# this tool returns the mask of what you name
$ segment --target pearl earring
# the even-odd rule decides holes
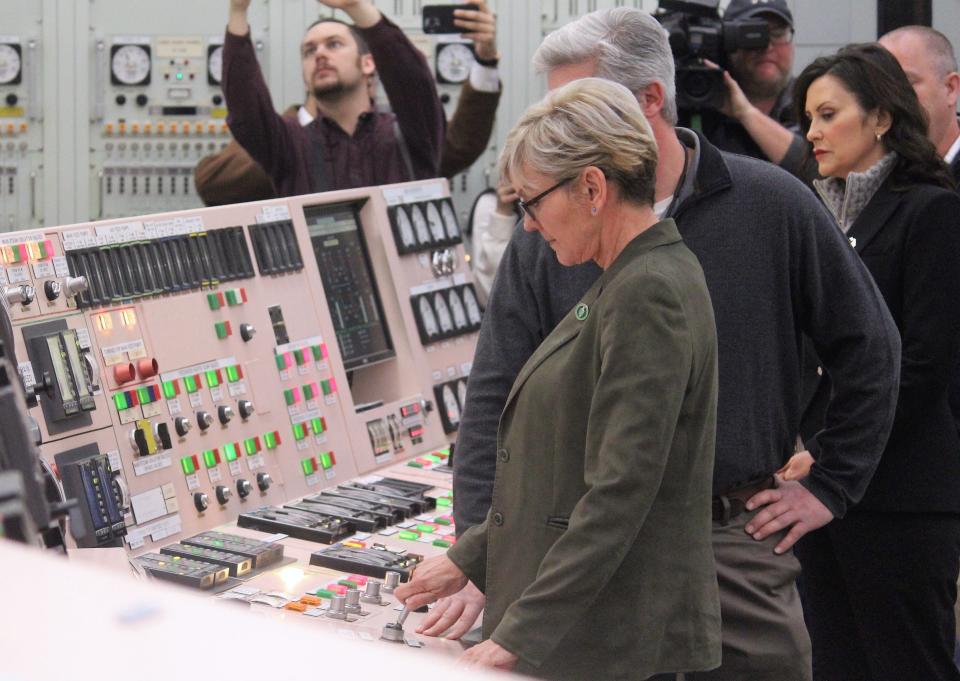
[[[875,133],[877,143],[879,143],[881,140],[883,133],[882,133],[878,131],[878,132]]]
[[[595,206],[591,208],[591,214],[595,216],[596,214],[597,216],[598,210]]]

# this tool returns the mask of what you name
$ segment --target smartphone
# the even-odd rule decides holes
[[[479,5],[472,3],[463,4],[427,5],[422,8],[423,32],[429,34],[454,34],[464,32],[454,24],[454,11],[460,9],[479,10]]]

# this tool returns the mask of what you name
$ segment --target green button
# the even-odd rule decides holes
[[[422,469],[424,465],[416,461],[409,461],[407,465],[410,467],[418,468]]]
[[[220,385],[220,379],[216,370],[210,370],[206,372],[206,378],[208,387],[212,388],[216,387]]]
[[[225,294],[226,301],[229,306],[234,306],[238,304],[237,294],[236,290],[228,290]]]
[[[297,365],[300,366],[306,362],[306,358],[302,349],[294,350],[294,357]]]
[[[322,350],[320,345],[315,345],[310,348],[312,353],[313,359],[318,362],[322,360]]]
[[[333,462],[330,452],[321,453],[319,458],[321,465],[324,470],[328,470],[333,467]]]
[[[433,455],[425,455],[421,458],[425,458],[433,463],[439,463],[443,460],[441,458]]]
[[[203,452],[203,456],[204,462],[207,468],[212,468],[217,465],[216,454],[214,450],[207,450]]]
[[[303,424],[299,423],[293,425],[292,429],[295,440],[299,441],[305,439],[306,435]]]
[[[286,358],[282,355],[275,355],[275,360],[278,370],[286,370]]]
[[[446,498],[438,498],[437,501],[437,506],[439,506],[448,507],[452,505],[452,501],[450,499]]]
[[[164,395],[166,399],[173,399],[177,396],[175,381],[167,381],[162,383]]]
[[[449,526],[453,524],[449,519],[442,517],[435,517],[433,523],[440,525]]]
[[[311,429],[314,434],[322,434],[325,430],[323,419],[318,417],[311,420],[310,425],[311,425]]]
[[[265,433],[264,438],[267,449],[275,449],[278,445],[275,432]]]
[[[226,460],[229,462],[235,461],[238,457],[237,449],[234,443],[229,443],[225,445],[224,444],[223,449]]]
[[[226,373],[228,381],[232,383],[239,380],[239,373],[237,365],[233,365],[226,368]]]
[[[131,407],[125,393],[116,393],[113,397],[116,409],[119,411],[123,411]]]
[[[304,399],[308,401],[313,400],[316,396],[313,391],[313,388],[311,384],[305,384],[303,388]]]
[[[439,539],[433,541],[433,546],[443,548],[448,548],[453,545],[450,541]]]
[[[189,475],[194,473],[196,469],[195,469],[192,457],[183,457],[181,460],[181,466],[183,471],[185,475]]]
[[[147,404],[151,403],[152,399],[149,390],[145,387],[141,387],[137,389],[137,394],[140,404]]]
[[[398,535],[399,539],[408,540],[412,540],[414,541],[419,539],[420,535],[418,532],[411,531],[407,530],[402,530],[404,531],[400,531]]]
[[[285,402],[287,406],[292,406],[295,402],[295,397],[294,393],[292,389],[288,389],[284,391],[284,396]]]
[[[432,533],[437,529],[433,525],[425,524],[417,524],[417,530],[421,532],[428,533]]]
[[[340,580],[336,583],[353,589],[359,589],[358,585],[354,582],[349,580]]]
[[[192,393],[196,392],[199,388],[199,383],[196,376],[186,376],[184,380],[185,387],[188,393]]]
[[[244,448],[246,455],[250,456],[256,453],[256,442],[254,438],[248,438],[244,440]]]
[[[329,395],[333,393],[333,389],[330,379],[325,380],[321,381],[321,388],[324,395]]]
[[[315,471],[312,459],[303,459],[301,462],[301,466],[303,471],[305,475],[312,475]]]
[[[226,324],[223,322],[219,322],[215,324],[215,331],[218,339],[224,339],[228,336]]]
[[[318,597],[324,598],[332,600],[335,594],[332,591],[322,588],[315,591],[315,595]]]
[[[207,296],[208,303],[211,310],[218,310],[221,306],[218,297],[216,293],[209,293]]]

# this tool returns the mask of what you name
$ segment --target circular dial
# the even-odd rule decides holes
[[[427,219],[432,237],[435,243],[440,243],[444,241],[445,237],[444,224],[439,211],[434,203],[429,203],[427,206]]]
[[[208,71],[210,78],[218,84],[222,82],[222,68],[223,46],[221,45],[211,50],[208,56]]]
[[[421,245],[429,245],[431,241],[427,223],[419,206],[413,205],[411,208],[411,217],[417,238]]]
[[[436,317],[426,297],[422,297],[419,301],[419,307],[420,315],[424,330],[428,337],[436,336],[439,332]]]
[[[465,309],[456,289],[450,289],[448,294],[449,306],[452,313],[455,326],[458,330],[466,328],[468,325]]]
[[[6,44],[0,44],[0,84],[12,83],[20,74],[22,66],[20,55],[16,49],[12,45]]]
[[[118,82],[127,85],[135,85],[144,81],[149,75],[151,66],[150,55],[144,47],[137,45],[126,45],[119,48],[113,55],[111,66],[112,74]]]
[[[450,203],[446,201],[442,205],[442,215],[446,230],[447,238],[451,240],[456,240],[460,238],[460,232],[459,227],[455,213]]]
[[[437,292],[434,296],[434,307],[437,313],[437,318],[439,323],[440,329],[442,333],[450,333],[453,329],[453,323],[449,308],[441,293]]]
[[[449,43],[438,47],[436,62],[437,73],[442,80],[449,83],[461,83],[469,77],[471,67],[475,60],[473,53],[468,45],[461,43]]]
[[[395,213],[395,220],[400,237],[402,245],[405,249],[414,248],[417,244],[412,225],[407,213],[402,207],[398,207]]]
[[[444,385],[442,390],[443,406],[449,421],[451,425],[458,425],[460,421],[460,407],[455,394],[450,385]]]
[[[466,309],[467,317],[471,325],[480,325],[482,316],[479,305],[474,292],[471,288],[463,288],[463,301]]]
[[[467,385],[467,381],[464,379],[460,379],[457,384],[457,389],[458,399],[461,406],[461,409],[464,408],[466,401]]]

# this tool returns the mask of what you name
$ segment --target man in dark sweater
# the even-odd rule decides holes
[[[276,113],[254,53],[246,15],[251,0],[230,0],[230,11],[223,56],[223,90],[229,114],[227,119],[233,136],[270,176],[280,196],[376,185],[436,177],[446,122],[430,70],[423,56],[400,29],[382,15],[369,0],[319,0],[326,6],[344,10],[355,23],[351,26],[335,20],[322,20],[309,27],[301,46],[304,83],[315,99],[318,116],[307,125]],[[375,69],[395,113],[383,113],[372,110],[367,81]]]
[[[720,384],[714,490],[714,542],[723,617],[723,667],[690,679],[810,680],[810,645],[794,583],[800,567],[789,549],[799,537],[841,515],[862,496],[882,452],[893,419],[899,374],[900,340],[891,317],[868,272],[813,194],[788,174],[764,162],[722,153],[690,130],[676,129],[673,59],[663,31],[649,13],[623,8],[590,13],[547,37],[534,58],[552,88],[576,78],[594,75],[614,79],[635,92],[653,129],[659,148],[655,209],[662,216],[675,218],[685,242],[702,263],[715,311],[718,335]],[[458,533],[483,520],[489,507],[497,452],[497,422],[512,382],[524,362],[601,273],[594,264],[563,268],[539,235],[516,230],[503,258],[491,292],[470,377],[454,464],[455,515]],[[792,455],[800,416],[801,334],[811,337],[831,374],[838,377],[825,428],[819,435],[820,455],[808,478],[789,483],[772,476]],[[422,629],[436,635],[453,625],[452,636],[469,627],[482,601],[469,584],[465,591],[437,605]]]

